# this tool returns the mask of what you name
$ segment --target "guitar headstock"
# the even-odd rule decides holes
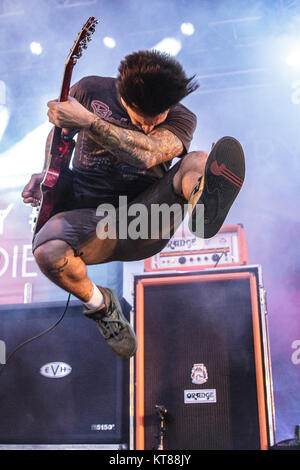
[[[77,37],[67,59],[66,64],[67,65],[69,64],[74,65],[79,58],[81,57],[83,50],[87,48],[87,44],[92,38],[92,34],[94,33],[96,24],[100,22],[93,17],[90,17],[86,23],[85,23]]]

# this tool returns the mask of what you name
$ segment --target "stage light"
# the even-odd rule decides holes
[[[181,26],[181,32],[185,35],[189,35],[189,36],[194,34],[195,30],[194,25],[191,23],[182,23]]]
[[[300,68],[300,46],[294,48],[286,58],[285,60],[287,65],[294,68]]]
[[[40,55],[41,54],[43,49],[42,48],[41,44],[37,42],[33,42],[35,41],[31,42],[30,47],[30,51],[31,49],[32,54],[36,55]]]
[[[114,38],[110,37],[104,37],[103,42],[106,47],[110,48],[114,48],[116,46],[116,42]]]
[[[181,43],[178,39],[170,37],[169,38],[165,38],[154,46],[153,48],[152,46],[152,50],[156,50],[175,56],[179,53],[182,47]]]

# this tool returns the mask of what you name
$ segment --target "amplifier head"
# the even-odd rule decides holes
[[[216,266],[221,267],[245,265],[248,264],[248,255],[247,244],[244,230],[241,224],[233,225],[223,226],[217,235],[209,239],[202,239],[195,236],[184,223],[179,228],[163,250],[159,253],[144,261],[144,271],[184,270],[185,271],[209,268]]]

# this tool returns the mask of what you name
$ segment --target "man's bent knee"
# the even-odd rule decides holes
[[[204,151],[196,151],[188,153],[185,157],[184,157],[181,165],[179,170],[183,174],[190,171],[195,171],[204,172],[206,161],[208,157],[208,153]]]
[[[45,243],[44,243],[35,249],[34,254],[35,259],[37,263],[40,267],[45,266],[54,265],[62,259],[66,257],[74,254],[73,249],[67,243],[62,240],[51,240]]]
[[[182,160],[181,164],[178,170],[175,174],[173,180],[173,185],[174,189],[177,194],[182,194],[182,180],[189,174],[195,174],[199,177],[204,174],[206,162],[209,154],[204,151],[193,151],[184,156]]]

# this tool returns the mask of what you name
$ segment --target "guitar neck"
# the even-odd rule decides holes
[[[69,63],[65,67],[65,69],[63,77],[59,99],[60,102],[69,100],[68,99],[68,97],[70,88],[72,73],[74,65]],[[55,126],[53,134],[52,141],[50,149],[50,155],[53,155],[59,148],[61,144],[62,136],[61,138],[62,130],[60,127]]]
[[[69,93],[72,75],[73,70],[74,66],[74,63],[68,63],[65,67],[63,78],[62,82],[60,95],[59,97],[59,101],[67,101]]]
[[[58,101],[62,102],[68,100],[73,69],[76,62],[79,57],[81,57],[82,49],[87,47],[87,41],[91,39],[91,34],[93,34],[95,28],[95,24],[99,22],[93,17],[90,17],[84,26],[79,34],[77,39],[74,44],[73,48],[72,48],[65,64],[64,72],[62,82],[60,95]],[[52,139],[50,150],[50,156],[58,153],[64,151],[64,143],[62,140],[62,129],[56,126],[55,126]]]

